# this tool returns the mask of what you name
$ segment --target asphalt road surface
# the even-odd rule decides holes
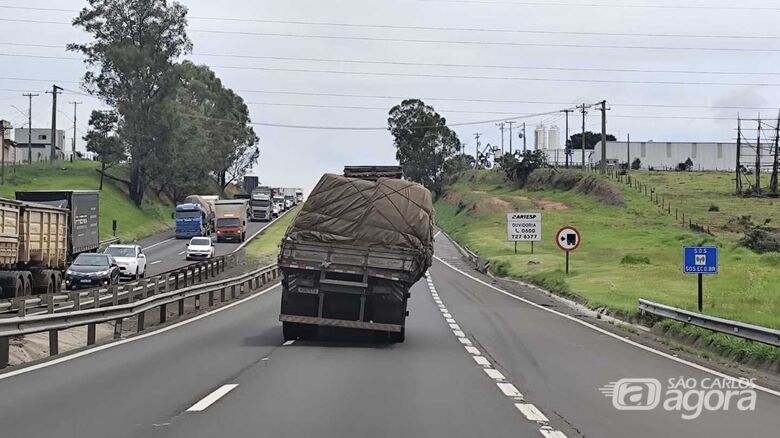
[[[681,377],[699,379],[716,377],[711,373],[626,342],[623,338],[583,325],[580,319],[563,317],[500,292],[436,260],[429,277],[413,286],[405,344],[375,345],[369,337],[333,329],[321,334],[316,341],[284,343],[278,320],[280,291],[278,286],[213,313],[166,329],[47,366],[0,376],[0,437],[306,437],[578,437],[753,437],[774,436],[780,428],[780,396],[758,390],[753,411],[738,411],[735,406],[686,420],[660,406],[650,411],[621,411],[598,389],[621,378],[666,379]],[[448,263],[459,263],[452,247],[440,237],[436,254]]]

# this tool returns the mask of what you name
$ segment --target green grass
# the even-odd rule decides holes
[[[604,307],[629,316],[637,315],[637,300],[641,298],[695,311],[697,276],[682,274],[681,269],[682,246],[709,244],[721,247],[719,274],[704,277],[704,313],[780,329],[780,297],[777,287],[780,282],[780,255],[775,253],[760,255],[736,246],[733,238],[695,233],[685,228],[639,193],[624,186],[620,189],[627,202],[627,207],[609,207],[588,196],[569,192],[516,190],[501,180],[496,172],[484,171],[471,178],[466,177],[451,188],[449,193],[436,203],[437,223],[454,238],[491,260],[491,265],[498,274],[516,277],[541,285],[557,293],[578,297],[593,308]],[[506,211],[525,211],[543,212],[543,241],[535,244],[533,256],[528,243],[518,243],[518,255],[513,254],[513,244],[506,241]],[[577,226],[582,236],[582,244],[571,256],[571,274],[564,274],[564,254],[554,243],[554,234],[563,225]],[[743,214],[766,215],[764,204],[749,202],[742,208]],[[704,213],[712,203],[720,203],[721,213],[732,208],[720,194],[718,199],[702,199]],[[712,182],[709,177],[687,183],[687,187],[694,189],[700,183],[706,185]]]
[[[136,207],[126,194],[126,189],[123,184],[106,179],[100,195],[99,215],[100,223],[100,239],[104,240],[112,237],[112,220],[116,219],[118,223],[117,235],[124,241],[129,241],[150,235],[173,227],[173,222],[169,217],[174,208],[170,203],[147,196],[141,208]],[[84,161],[73,162],[58,162],[53,166],[44,163],[18,167],[14,170],[7,168],[5,184],[0,186],[0,196],[13,199],[17,190],[91,189],[96,191],[99,187],[99,174],[95,171],[99,166],[98,162]]]
[[[743,197],[735,196],[734,172],[661,172],[633,171],[631,175],[656,190],[674,208],[679,208],[680,213],[685,212],[687,217],[692,217],[693,221],[711,227],[714,233],[726,241],[735,242],[742,236],[740,229],[732,227],[723,228],[731,221],[745,215],[751,215],[754,223],[763,223],[765,219],[773,219],[769,226],[780,227],[780,199]],[[763,184],[768,184],[768,175],[764,175]]]
[[[247,256],[255,261],[259,264],[269,264],[275,262],[279,249],[281,241],[288,227],[297,214],[299,208],[298,206],[273,224],[251,242],[246,248]]]

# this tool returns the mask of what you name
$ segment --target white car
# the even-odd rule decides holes
[[[274,217],[278,217],[280,214],[280,208],[278,204],[273,204],[272,209],[272,216]]]
[[[213,241],[210,237],[193,237],[187,245],[185,260],[202,259],[209,259],[215,256],[215,249]]]
[[[140,246],[136,245],[109,245],[104,252],[112,256],[116,261],[121,276],[130,277],[137,279],[145,277],[147,266],[146,256],[144,255]]]

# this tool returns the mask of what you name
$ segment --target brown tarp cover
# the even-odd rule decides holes
[[[309,195],[301,211],[287,230],[286,238],[299,242],[331,243],[373,248],[394,249],[398,248],[419,251],[424,259],[423,266],[430,267],[433,251],[432,229],[434,212],[430,192],[420,184],[398,179],[379,178],[376,182],[326,173]]]

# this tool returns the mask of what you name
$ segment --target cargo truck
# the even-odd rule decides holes
[[[245,241],[246,235],[246,229],[248,214],[248,201],[243,199],[235,199],[231,200],[222,200],[216,201],[215,206],[217,242],[223,242],[231,240],[241,242]]]
[[[281,243],[278,262],[283,274],[280,319],[285,339],[307,339],[316,335],[319,327],[328,326],[372,331],[379,341],[403,342],[405,338],[405,324],[410,287],[422,277],[431,264],[433,253],[433,206],[430,192],[421,185],[395,178],[383,178],[369,172],[363,172],[360,179],[331,174],[324,175],[308,197],[300,212],[288,229]],[[401,175],[399,167],[393,175]],[[347,167],[344,173],[349,174],[351,168]],[[323,222],[322,217],[334,219]]]
[[[184,202],[176,206],[175,219],[175,235],[177,239],[185,239],[197,236],[206,236],[211,234],[214,230],[214,205],[210,195],[190,195],[184,199]]]
[[[16,191],[16,200],[21,201],[34,202],[68,210],[67,233],[67,261],[72,261],[78,254],[86,252],[97,252],[99,245],[99,192],[94,190],[54,190],[50,191]]]
[[[295,190],[296,204],[303,202],[303,192],[301,188],[296,188]]]
[[[7,298],[27,296],[33,293],[52,293],[61,291],[63,274],[67,261],[70,224],[68,210],[41,203],[11,200],[0,198],[0,289],[0,296]]]
[[[251,212],[251,220],[268,221],[272,220],[271,188],[266,186],[259,186],[252,191],[249,203]]]

